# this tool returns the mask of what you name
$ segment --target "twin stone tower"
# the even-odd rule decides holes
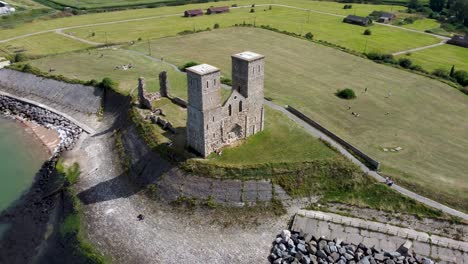
[[[207,64],[198,65],[187,69],[188,92],[187,141],[187,146],[206,158],[210,153],[220,150],[224,146],[232,144],[238,140],[246,138],[263,130],[264,126],[264,109],[263,105],[264,95],[264,56],[249,51],[232,55],[232,91],[230,96],[223,104],[221,97],[220,69]]]

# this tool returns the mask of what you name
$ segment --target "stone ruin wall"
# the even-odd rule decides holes
[[[228,100],[223,104],[221,103],[220,78],[220,72],[218,71],[202,74],[187,71],[189,100],[187,124],[187,139],[188,145],[205,157],[224,146],[252,135],[263,130],[264,118],[263,98],[264,66],[264,62],[263,58],[248,62],[244,60],[233,58],[232,63],[233,74],[233,85],[232,92]]]

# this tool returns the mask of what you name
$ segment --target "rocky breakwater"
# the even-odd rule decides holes
[[[20,118],[25,120],[34,122],[49,129],[53,129],[57,131],[61,141],[54,151],[51,158],[45,162],[35,176],[34,181],[29,191],[24,194],[14,205],[0,213],[0,223],[4,224],[8,224],[9,228],[0,241],[0,263],[30,263],[37,254],[46,234],[48,223],[55,223],[57,214],[53,214],[54,210],[59,202],[59,198],[62,191],[62,182],[57,174],[55,167],[61,153],[72,148],[79,137],[83,130],[79,127],[67,119],[57,114],[43,108],[14,99],[7,96],[0,95],[0,113],[7,117]]]
[[[60,144],[54,152],[54,157],[63,151],[71,149],[78,138],[83,131],[82,129],[67,119],[59,115],[45,109],[26,103],[17,100],[6,96],[0,96],[0,113],[8,117],[15,117],[34,122],[49,129],[53,129],[58,132],[60,139]]]
[[[269,258],[270,262],[276,264],[290,263],[313,264],[329,264],[333,263],[342,264],[434,264],[433,260],[423,257],[410,254],[411,242],[408,241],[395,251],[386,251],[373,247],[369,247],[363,244],[356,245],[336,239],[318,238],[308,235],[301,236],[301,234],[287,230],[283,230],[273,243],[273,247]]]

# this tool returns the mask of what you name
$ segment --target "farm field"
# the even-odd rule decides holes
[[[383,163],[382,173],[393,177],[399,182],[421,194],[468,212],[468,186],[466,179],[468,148],[466,113],[468,97],[457,90],[440,82],[373,62],[329,48],[313,44],[307,41],[260,29],[244,28],[225,29],[152,41],[152,50],[155,57],[164,56],[165,60],[179,65],[191,60],[211,64],[221,68],[225,76],[230,74],[230,55],[245,50],[250,50],[267,55],[265,85],[266,95],[279,105],[289,104],[301,110],[320,123]],[[337,98],[334,94],[337,89],[352,88],[357,92],[357,99],[348,101]],[[148,49],[145,44],[139,44],[132,48],[144,52]],[[359,113],[360,117],[353,116],[351,112]],[[389,151],[401,147],[401,151]]]
[[[48,33],[32,36],[27,38],[10,41],[6,43],[0,43],[0,51],[2,50],[5,52],[12,54],[16,52],[24,52],[30,55],[36,56],[38,55],[53,54],[60,53],[88,48],[93,46],[88,44],[78,41],[53,33]]]
[[[413,63],[420,65],[425,69],[431,71],[441,68],[450,71],[453,64],[459,70],[463,70],[468,71],[468,49],[452,45],[445,45],[429,49],[413,52],[410,56],[402,55],[399,57],[407,57],[413,61]]]
[[[167,71],[169,79],[171,94],[181,97],[186,98],[186,79],[185,74],[178,72],[169,65],[155,62],[135,52],[123,50],[105,49],[69,53],[61,55],[51,56],[27,62],[45,72],[51,68],[55,69],[54,75],[62,75],[71,78],[77,78],[83,80],[89,80],[93,79],[100,80],[107,77],[119,82],[119,91],[124,94],[128,94],[133,91],[135,94],[139,77],[144,77],[146,82],[146,90],[153,92],[159,91],[159,87],[158,74],[162,71]],[[122,68],[116,69],[116,66],[130,65],[134,66],[130,69],[124,71]]]
[[[27,23],[16,27],[12,29],[4,29],[0,30],[0,40],[11,38],[19,35],[61,28],[101,23],[131,19],[139,19],[172,14],[182,14],[184,10],[199,8],[206,9],[214,3],[204,3],[202,4],[193,4],[181,6],[129,10],[113,12],[88,14],[87,15],[75,16],[49,20],[38,20],[31,23]],[[278,4],[289,5],[302,8],[309,8],[318,11],[341,15],[353,14],[362,15],[367,15],[376,9],[386,11],[398,9],[404,9],[404,7],[381,5],[353,4],[353,9],[343,10],[343,4],[332,2],[313,1],[295,0],[258,0],[255,4]],[[215,6],[219,6],[236,4],[240,6],[245,5],[249,6],[253,3],[245,0],[239,1],[229,1],[217,2]]]
[[[363,35],[365,28],[342,23],[342,17],[314,13],[288,8],[275,6],[271,11],[266,7],[255,7],[256,13],[250,13],[250,8],[236,9],[227,14],[198,17],[189,19],[177,16],[160,18],[148,21],[138,21],[121,24],[117,27],[113,25],[96,26],[67,30],[66,32],[81,38],[96,42],[105,43],[107,40],[111,42],[126,42],[135,41],[140,38],[144,40],[176,35],[185,30],[201,30],[212,27],[216,22],[222,27],[228,27],[238,24],[248,23],[259,25],[268,25],[278,29],[301,34],[312,32],[315,39],[327,41],[359,52],[372,51],[390,53],[437,43],[441,40],[434,37],[385,26],[377,25],[371,26],[372,36]]]
[[[165,3],[172,2],[176,2],[176,0],[96,0],[55,0],[52,2],[60,5],[72,7],[80,9],[87,9],[106,8],[127,7],[143,5],[152,4]]]

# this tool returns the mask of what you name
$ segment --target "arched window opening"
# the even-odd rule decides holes
[[[240,101],[239,104],[239,112],[242,112],[243,110],[243,101]]]
[[[206,84],[206,88],[210,87],[209,86],[209,82],[207,80]]]
[[[228,113],[230,117],[232,114],[232,107],[230,104],[228,107]]]

